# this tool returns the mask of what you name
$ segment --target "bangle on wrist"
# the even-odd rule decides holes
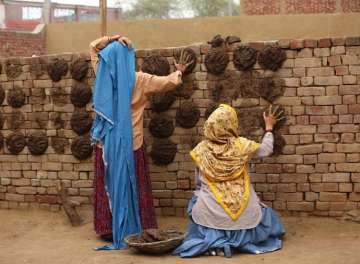
[[[273,130],[274,129],[266,129],[265,132],[271,132],[272,134]]]

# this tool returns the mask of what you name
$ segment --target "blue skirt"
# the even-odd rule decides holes
[[[192,209],[197,199],[195,195],[189,203],[188,209],[188,213],[190,217],[190,224],[189,224],[186,237],[182,244],[172,253],[181,257],[194,257],[205,253],[211,250],[223,250],[225,257],[230,257],[234,251],[237,251],[246,253],[257,254],[275,251],[281,249],[282,245],[281,237],[285,234],[285,231],[282,223],[278,215],[270,208],[262,208],[262,220],[255,228],[238,230],[223,230],[210,228],[199,225],[193,222],[191,218]]]

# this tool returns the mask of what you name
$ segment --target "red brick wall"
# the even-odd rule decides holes
[[[318,13],[334,13],[336,10],[336,0],[286,0],[285,3],[285,13],[290,14],[299,14]]]
[[[246,15],[265,15],[288,14],[303,14],[326,13],[341,13],[360,12],[360,0],[241,0],[241,12]]]
[[[241,1],[241,2],[243,6],[243,13],[247,14],[248,15],[272,15],[279,14],[280,12],[280,2],[276,0],[244,0],[246,1]]]
[[[33,54],[37,55],[41,55],[45,54],[45,40],[44,33],[35,34],[22,32],[0,31],[0,58],[3,58],[17,56],[32,56]]]

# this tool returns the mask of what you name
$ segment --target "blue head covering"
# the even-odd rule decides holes
[[[124,46],[117,42],[113,42],[100,52],[99,63],[96,78],[93,99],[94,109],[96,113],[96,118],[93,125],[91,133],[93,142],[97,141],[101,141],[103,145],[103,149],[105,168],[105,187],[109,197],[112,216],[113,244],[102,247],[97,249],[120,249],[128,247],[123,239],[128,235],[140,232],[141,230],[133,153],[133,143],[131,109],[131,104],[132,94],[135,83],[135,58],[134,51]]]

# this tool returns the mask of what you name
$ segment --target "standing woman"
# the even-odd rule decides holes
[[[143,140],[143,115],[149,96],[155,93],[169,91],[181,84],[182,80],[182,74],[190,63],[186,63],[183,55],[180,59],[179,63],[175,63],[176,71],[167,76],[156,76],[141,72],[135,72],[135,54],[131,47],[131,42],[128,38],[118,35],[111,37],[104,37],[93,41],[90,45],[91,60],[96,76],[94,95],[94,108],[96,116],[92,130],[92,139],[96,141],[95,154],[94,203],[94,219],[95,231],[105,239],[114,240],[113,246],[105,249],[116,249],[125,248],[126,244],[123,240],[125,236],[143,229],[152,229],[157,228],[151,185]],[[131,147],[131,152],[126,152],[125,148]],[[104,158],[107,163],[110,159],[110,164],[104,164]],[[120,171],[127,176],[120,175]],[[107,151],[103,148],[107,145]]]
[[[214,255],[222,251],[226,257],[231,257],[233,251],[246,252],[256,254],[274,251],[282,247],[281,238],[285,232],[280,219],[274,211],[261,203],[252,186],[248,172],[248,163],[253,156],[262,157],[269,156],[273,149],[273,139],[272,129],[282,113],[277,113],[270,108],[269,115],[264,115],[266,126],[266,132],[261,144],[238,136],[238,120],[236,111],[230,106],[222,104],[213,112],[204,124],[204,139],[189,153],[197,166],[196,173],[197,190],[189,204],[188,211],[190,222],[185,240],[173,253],[182,257],[192,257],[206,253]]]

